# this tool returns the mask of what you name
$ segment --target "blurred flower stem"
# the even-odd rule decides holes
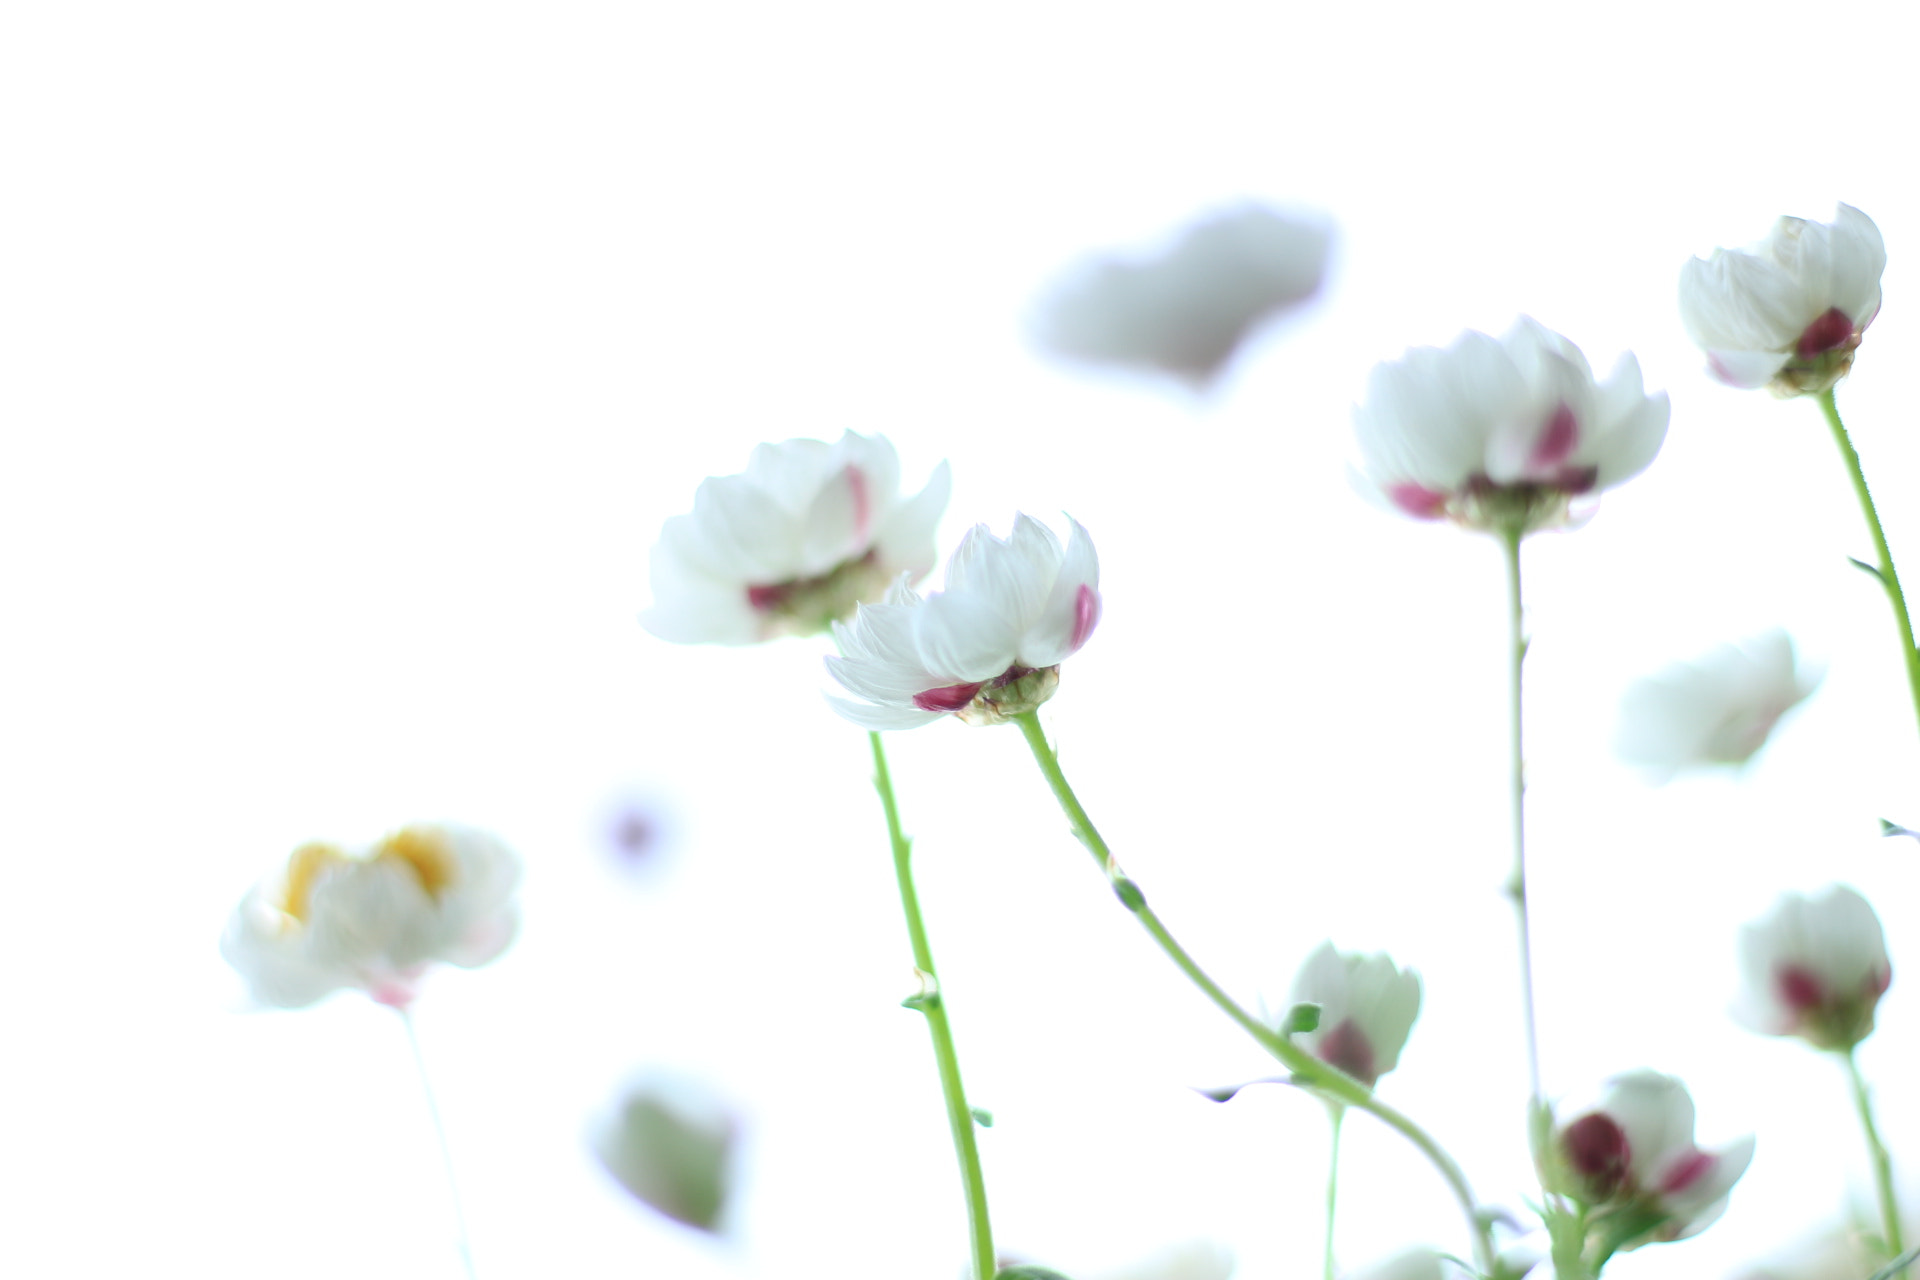
[[[1875,546],[1878,562],[1873,571],[1887,592],[1900,633],[1905,666],[1918,724],[1920,720],[1920,650],[1916,650],[1913,626],[1888,543],[1864,474],[1861,462],[1839,413],[1834,388],[1830,387],[1818,394],[1818,400],[1846,466]]]
[[[1065,777],[1035,710],[1013,716],[1077,837],[1091,853],[1123,906],[1130,911],[1179,969],[1208,998],[1295,1075],[1297,1082],[1326,1098],[1368,1112],[1398,1132],[1423,1153],[1446,1182],[1467,1218],[1480,1271],[1491,1274],[1495,1260],[1490,1225],[1480,1212],[1468,1181],[1456,1161],[1421,1127],[1350,1076],[1309,1053],[1242,1007],[1196,963],[1149,907],[1140,888],[1123,873]]]
[[[411,1011],[405,1005],[393,1005],[405,1029],[407,1041],[423,1092],[446,1178],[453,1215],[457,1245],[468,1280],[478,1280],[460,1192],[444,1124],[419,1042]]]
[[[1341,1130],[1345,1112],[1344,1104],[1331,1101],[1328,1105],[1331,1124],[1329,1166],[1326,1196],[1326,1216],[1324,1254],[1324,1280],[1337,1280],[1335,1257],[1335,1231]]]
[[[975,1131],[975,1119],[965,1094],[958,1059],[912,875],[910,840],[903,833],[880,732],[869,732],[875,771],[874,783],[883,803],[901,902],[917,971],[924,975],[930,987],[911,1002],[927,1019],[953,1140],[965,1188],[971,1249],[976,1280],[992,1280],[997,1268],[982,1167]]]
[[[1873,1113],[1870,1092],[1857,1063],[1855,1048],[1849,1047],[1843,1054],[1851,1083],[1856,1107],[1868,1145],[1883,1224],[1885,1248],[1889,1258],[1898,1259],[1903,1255],[1905,1247],[1902,1235],[1898,1203],[1894,1191],[1890,1156],[1879,1134]]]
[[[1520,973],[1529,1086],[1529,1114],[1537,1112],[1544,1102],[1539,1058],[1532,967],[1531,934],[1526,875],[1525,840],[1525,779],[1522,694],[1524,662],[1528,648],[1523,609],[1520,549],[1526,530],[1523,522],[1516,519],[1503,522],[1497,530],[1504,554],[1508,590],[1511,813],[1513,863],[1506,890],[1515,907],[1518,930]]]

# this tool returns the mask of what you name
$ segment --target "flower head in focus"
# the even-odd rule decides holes
[[[1197,385],[1210,381],[1263,319],[1312,297],[1323,279],[1330,236],[1326,226],[1294,220],[1260,205],[1246,205],[1213,213],[1185,229],[1173,243],[1154,254],[1097,258],[1081,266],[1042,301],[1037,315],[1036,341],[1047,352],[1076,361],[1142,367],[1170,374]]]
[[[496,958],[513,938],[518,922],[515,898],[520,872],[518,857],[493,836],[475,829],[448,825],[422,825],[403,828],[355,856],[332,844],[310,843],[295,850],[282,874],[249,892],[234,913],[221,941],[222,954],[246,981],[256,1002],[285,1009],[309,1006],[337,990],[356,987],[382,1003],[405,1009],[426,972],[437,962],[472,968]]]
[[[830,698],[839,714],[869,730],[919,727],[950,713],[971,724],[996,724],[1033,709],[1051,697],[1058,683],[1058,665],[1085,643],[1100,619],[1097,554],[1084,528],[1070,520],[1071,536],[1064,549],[1052,530],[1021,513],[1008,540],[1000,540],[983,524],[969,530],[947,565],[944,589],[923,599],[899,579],[881,604],[860,606],[852,622],[833,627],[842,654],[825,660],[832,677],[867,703]]]
[[[703,1089],[687,1081],[658,1077],[631,1086],[591,1129],[589,1144],[603,1167],[636,1198],[671,1219],[704,1231],[717,1232],[728,1201],[738,1126],[736,1119]]]
[[[1776,395],[1818,394],[1830,388],[1849,371],[1854,354],[1881,305],[1881,277],[1887,262],[1884,243],[1877,225],[1860,210],[1841,203],[1831,225],[1783,216],[1766,240],[1746,250],[1716,249],[1708,259],[1693,258],[1682,269],[1679,293],[1680,315],[1691,339],[1707,353],[1710,371],[1721,381],[1739,388],[1770,386]]]
[[[698,487],[693,512],[668,519],[651,556],[651,581],[656,603],[642,614],[642,624],[657,637],[677,643],[751,644],[781,636],[815,634],[850,614],[857,603],[876,598],[902,573],[917,581],[936,560],[934,533],[950,493],[950,472],[943,461],[917,496],[901,495],[898,457],[888,440],[848,433],[833,445],[804,438],[757,446],[743,474],[709,478]]]
[[[1309,1003],[1320,1006],[1318,1027],[1295,1037],[1304,1048],[1370,1087],[1395,1066],[1419,1011],[1422,987],[1416,972],[1399,970],[1388,956],[1339,952],[1327,941],[1310,955],[1293,982],[1289,998],[1294,1005]]]
[[[1577,346],[1524,316],[1502,340],[1469,330],[1447,348],[1414,348],[1397,361],[1376,365],[1369,380],[1366,402],[1353,413],[1361,461],[1356,479],[1361,488],[1409,516],[1446,519],[1482,531],[1516,526],[1523,532],[1569,523],[1572,500],[1618,485],[1649,466],[1664,441],[1669,415],[1667,395],[1645,396],[1637,360],[1623,354],[1606,383],[1597,383]]]
[[[1695,1105],[1679,1080],[1646,1069],[1613,1077],[1596,1104],[1554,1128],[1541,1172],[1546,1186],[1586,1206],[1589,1237],[1599,1239],[1602,1256],[1648,1243],[1681,1239],[1701,1231],[1724,1212],[1727,1196],[1750,1162],[1754,1144],[1750,1136],[1714,1153],[1693,1144]]]
[[[1686,769],[1743,764],[1763,747],[1779,719],[1813,692],[1819,678],[1798,671],[1792,642],[1785,632],[1776,630],[1736,645],[1724,646],[1693,662],[1679,664],[1630,686],[1622,700],[1614,747],[1621,760],[1644,769],[1652,781],[1665,782]]]
[[[1871,906],[1853,889],[1836,884],[1819,896],[1784,895],[1768,916],[1743,928],[1740,939],[1742,986],[1732,1011],[1737,1022],[1764,1035],[1798,1035],[1821,1049],[1848,1050],[1873,1031],[1877,1003],[1891,983],[1891,968],[1881,924]]]

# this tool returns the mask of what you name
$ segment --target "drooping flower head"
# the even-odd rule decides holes
[[[1099,622],[1098,559],[1089,535],[1076,521],[1065,548],[1046,526],[1021,513],[1008,540],[997,539],[984,524],[969,530],[947,565],[943,590],[922,598],[900,579],[880,604],[861,605],[851,623],[833,626],[841,656],[826,658],[827,669],[842,686],[867,702],[829,699],[842,716],[868,729],[912,728],[953,713],[972,724],[996,724],[1041,705],[1057,688],[1059,664],[1083,645]]]
[[[423,976],[437,963],[476,968],[501,954],[517,929],[516,891],[520,872],[519,859],[493,835],[449,824],[406,827],[354,855],[333,844],[311,843],[296,849],[283,872],[249,892],[236,910],[221,942],[222,955],[242,975],[259,1004],[285,1008],[305,1007],[340,989],[357,988],[382,1003],[403,1009],[409,1005]]]
[[[719,1229],[730,1195],[739,1123],[708,1091],[688,1080],[660,1075],[632,1084],[590,1131],[589,1144],[603,1167],[634,1197],[673,1220],[711,1233]]]
[[[1492,530],[1516,524],[1523,532],[1568,523],[1572,500],[1621,484],[1649,466],[1664,441],[1669,415],[1667,395],[1645,396],[1637,360],[1623,354],[1607,382],[1597,384],[1581,351],[1564,338],[1524,316],[1502,340],[1469,330],[1447,348],[1417,348],[1372,370],[1365,402],[1353,414],[1360,456],[1358,484],[1405,514],[1427,519],[1446,518],[1473,529]]]
[[[1246,205],[1215,212],[1188,227],[1168,246],[1142,254],[1103,256],[1083,264],[1043,300],[1036,317],[1036,341],[1046,351],[1072,360],[1147,368],[1201,385],[1213,378],[1261,321],[1314,295],[1323,279],[1329,240],[1327,227],[1290,218],[1262,206]]]
[[[1724,646],[1693,662],[1679,664],[1630,686],[1622,700],[1614,747],[1622,760],[1643,769],[1654,782],[1665,782],[1683,770],[1743,764],[1762,748],[1781,717],[1812,693],[1819,680],[1797,670],[1792,642],[1785,632],[1776,630],[1736,645]]]
[[[1598,1102],[1555,1127],[1541,1172],[1546,1185],[1588,1207],[1588,1231],[1601,1237],[1608,1251],[1685,1238],[1701,1231],[1724,1212],[1728,1194],[1750,1163],[1755,1142],[1749,1136],[1715,1153],[1694,1145],[1695,1106],[1681,1081],[1649,1070],[1639,1070],[1611,1078]]]
[[[1320,1007],[1317,1029],[1296,1036],[1301,1046],[1370,1087],[1396,1066],[1420,1007],[1421,983],[1415,971],[1401,971],[1386,954],[1342,953],[1326,941],[1310,955],[1293,982],[1289,997],[1292,1004],[1311,1003]]]
[[[814,634],[849,615],[858,602],[877,598],[902,572],[917,581],[936,561],[934,533],[950,493],[950,473],[943,461],[917,496],[901,495],[898,457],[888,440],[848,433],[833,445],[805,438],[756,447],[743,474],[709,478],[698,487],[693,512],[668,519],[651,556],[651,579],[656,603],[642,614],[642,624],[660,638],[678,643],[750,644],[782,636]]]
[[[1852,888],[1836,885],[1815,897],[1786,893],[1767,917],[1743,927],[1740,940],[1742,986],[1734,1006],[1734,1018],[1748,1028],[1768,1035],[1796,1035],[1823,1049],[1848,1050],[1873,1031],[1877,1004],[1891,982],[1891,968],[1881,924],[1871,906]]]
[[[1680,315],[1691,339],[1707,353],[1710,372],[1721,381],[1742,389],[1768,386],[1778,395],[1816,394],[1830,388],[1849,371],[1855,352],[1881,306],[1881,277],[1887,263],[1884,243],[1877,225],[1858,209],[1841,203],[1832,224],[1782,217],[1767,239],[1747,250],[1716,249],[1708,259],[1692,258],[1682,270],[1679,293]]]

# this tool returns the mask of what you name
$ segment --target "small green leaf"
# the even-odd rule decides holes
[[[1870,575],[1881,582],[1883,586],[1887,585],[1887,580],[1878,568],[1856,558],[1848,557],[1849,562],[1858,569]]]
[[[1130,879],[1122,877],[1112,881],[1113,888],[1121,903],[1131,912],[1137,913],[1145,904],[1144,892]]]
[[[1319,1027],[1322,1006],[1309,1002],[1301,1002],[1290,1008],[1281,1026],[1281,1034],[1290,1036],[1314,1031]]]
[[[976,1124],[983,1128],[992,1128],[994,1121],[993,1115],[989,1110],[980,1107],[969,1107],[972,1117]]]
[[[918,993],[901,1000],[901,1007],[923,1012],[938,1008],[942,1001],[939,993]]]

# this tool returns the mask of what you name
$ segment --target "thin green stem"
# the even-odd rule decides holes
[[[1524,662],[1528,645],[1524,626],[1520,550],[1524,529],[1519,521],[1505,523],[1498,531],[1506,567],[1509,625],[1509,687],[1510,799],[1513,863],[1506,889],[1516,911],[1526,1056],[1528,1068],[1530,1115],[1541,1105],[1543,1098],[1533,980],[1530,918],[1526,872],[1525,822],[1525,781],[1522,684]]]
[[[1324,1257],[1324,1280],[1337,1280],[1335,1261],[1335,1231],[1341,1130],[1345,1111],[1344,1104],[1328,1103],[1331,1123],[1329,1168],[1326,1195],[1326,1219]]]
[[[411,1013],[406,1007],[394,1005],[399,1015],[422,1088],[445,1173],[452,1207],[457,1245],[465,1271],[470,1280],[477,1277],[462,1201],[446,1131],[420,1046]]]
[[[1818,400],[1846,466],[1874,543],[1878,559],[1876,574],[1887,593],[1900,634],[1904,663],[1917,719],[1920,723],[1920,649],[1916,649],[1914,629],[1888,543],[1869,489],[1860,460],[1839,414],[1833,387],[1819,393]]]
[[[1873,1169],[1887,1252],[1890,1258],[1899,1258],[1905,1251],[1897,1200],[1894,1191],[1890,1156],[1879,1134],[1873,1113],[1870,1092],[1858,1065],[1854,1049],[1848,1048],[1844,1053],[1855,1103],[1867,1143]]]
[[[1035,711],[1014,717],[1077,838],[1085,845],[1108,879],[1118,898],[1172,961],[1201,992],[1307,1086],[1326,1098],[1372,1114],[1411,1142],[1441,1174],[1468,1221],[1481,1271],[1492,1272],[1494,1253],[1490,1229],[1457,1162],[1413,1120],[1376,1097],[1365,1085],[1308,1052],[1240,1006],[1178,943],[1147,904],[1142,890],[1122,871],[1068,783]]]
[[[912,1003],[924,1014],[929,1028],[952,1137],[965,1188],[972,1256],[977,1280],[991,1280],[997,1270],[983,1171],[976,1137],[974,1116],[965,1096],[957,1054],[911,871],[911,842],[903,833],[880,732],[869,734],[875,770],[875,785],[883,803],[903,913],[906,921],[916,968],[927,987]]]

